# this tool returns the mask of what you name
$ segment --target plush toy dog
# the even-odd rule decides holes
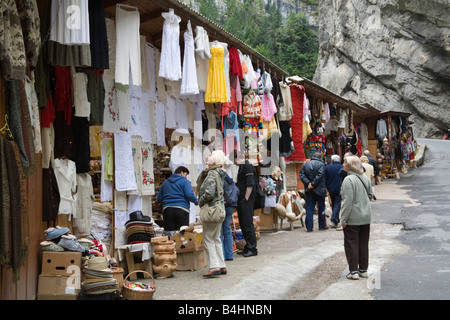
[[[296,190],[292,190],[284,193],[280,195],[278,203],[276,205],[275,209],[278,214],[280,218],[280,226],[279,228],[281,231],[284,219],[288,220],[290,224],[290,230],[293,230],[293,225],[294,221],[300,220],[303,228],[304,226],[303,216],[306,215],[306,211],[304,208],[305,201]]]

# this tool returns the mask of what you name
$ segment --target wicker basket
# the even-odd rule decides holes
[[[125,277],[124,282],[126,285],[126,279],[127,281],[128,277],[134,273],[141,272],[146,274],[150,276],[153,281],[153,290],[136,290],[129,288],[124,285],[122,289],[122,296],[127,299],[130,300],[151,300],[156,290],[156,286],[155,281],[152,275],[147,272],[143,270],[137,270],[130,273]]]
[[[117,282],[119,289],[123,289],[122,288],[124,284],[124,280],[123,275],[124,269],[119,267],[120,268],[115,269],[111,269],[113,276],[117,281]]]

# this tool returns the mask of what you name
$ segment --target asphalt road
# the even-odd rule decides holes
[[[408,247],[407,251],[394,257],[389,263],[385,265],[381,273],[381,288],[372,291],[373,298],[381,300],[446,300],[450,298],[450,178],[450,141],[418,139],[418,143],[428,145],[423,166],[413,170],[404,178],[399,180],[397,184],[399,188],[406,190],[413,203],[403,207],[398,216],[385,218],[387,222],[401,222],[403,226],[403,231],[398,239],[403,244]]]

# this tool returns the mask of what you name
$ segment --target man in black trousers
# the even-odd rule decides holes
[[[243,251],[237,252],[245,257],[257,256],[257,243],[255,230],[253,222],[253,215],[255,199],[255,187],[258,182],[255,168],[247,160],[242,164],[239,167],[236,184],[240,191],[238,199],[238,205],[237,209],[239,222],[246,244]]]

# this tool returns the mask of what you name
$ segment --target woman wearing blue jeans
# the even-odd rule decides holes
[[[231,231],[231,220],[233,212],[233,207],[230,206],[225,208],[226,215],[224,220],[222,224],[222,228],[221,237],[223,248],[224,258],[227,262],[233,260],[233,243]]]

